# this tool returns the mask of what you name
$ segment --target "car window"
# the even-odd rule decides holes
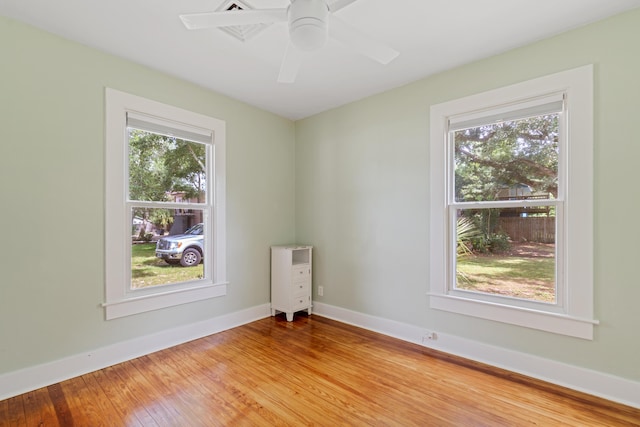
[[[186,231],[185,234],[194,235],[202,235],[203,233],[203,224],[196,224],[196,225]]]

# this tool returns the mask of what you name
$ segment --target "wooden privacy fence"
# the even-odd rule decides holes
[[[510,237],[513,242],[518,242],[527,241],[543,243],[555,243],[555,217],[501,217],[499,220],[499,228]]]

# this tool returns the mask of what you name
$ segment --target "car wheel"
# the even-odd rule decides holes
[[[172,259],[166,259],[164,260],[167,264],[172,265],[176,265],[180,263],[180,260]]]
[[[189,248],[184,251],[181,259],[180,264],[185,267],[195,266],[199,264],[201,260],[201,256],[199,251],[193,248]]]

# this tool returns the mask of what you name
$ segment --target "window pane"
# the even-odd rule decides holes
[[[201,203],[206,203],[206,145],[131,128],[128,128],[129,136],[129,200]]]
[[[556,286],[555,215],[553,206],[536,207],[537,212],[533,213],[530,208],[459,210],[457,224],[456,289],[550,303],[556,303]]]
[[[187,282],[204,278],[204,265],[202,258],[204,254],[205,242],[203,219],[204,211],[199,210],[146,208],[138,207],[132,209],[131,289],[138,289],[147,287]]]
[[[531,199],[557,199],[558,185],[558,156],[559,114],[552,114],[517,120],[489,124],[453,132],[455,147],[454,159],[455,167],[455,200],[459,202],[474,201]]]

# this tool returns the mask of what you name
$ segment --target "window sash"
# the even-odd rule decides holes
[[[449,132],[453,132],[480,126],[544,115],[558,113],[564,110],[564,96],[562,92],[517,102],[511,105],[505,105],[495,108],[467,113],[450,117],[448,121],[448,128]]]
[[[560,167],[568,143],[562,118],[566,117],[563,93],[556,93],[551,95],[533,98],[474,112],[454,116],[448,120],[446,132],[447,152],[449,156],[448,166],[445,171],[447,175],[447,196],[448,230],[446,234],[448,254],[446,281],[446,290],[449,295],[496,303],[507,304],[518,307],[540,310],[555,313],[566,313],[564,296],[566,288],[561,266],[564,252],[562,235],[564,226],[561,220],[564,203],[563,199],[505,200],[495,201],[470,201],[458,202],[455,198],[455,167],[454,162],[455,132],[460,130],[494,124],[501,121],[518,120],[549,114],[559,114],[559,151],[558,196],[564,196],[565,181],[563,174],[564,168]],[[556,238],[555,287],[556,298],[554,303],[527,300],[494,294],[488,294],[456,289],[457,255],[457,210],[523,207],[534,207],[538,206],[554,206],[556,210],[555,234]]]
[[[185,202],[141,201],[128,198],[125,204],[125,211],[130,212],[135,208],[195,209],[203,211],[204,231],[204,275],[202,279],[188,282],[168,283],[145,288],[131,288],[132,272],[130,263],[127,272],[128,279],[125,294],[129,297],[156,293],[160,289],[164,290],[189,288],[199,283],[205,283],[212,280],[214,271],[213,258],[205,254],[213,254],[213,235],[211,222],[214,198],[211,191],[205,191],[206,199],[203,203],[191,202]],[[212,181],[207,183],[207,187],[215,188],[215,172],[212,160],[212,138],[213,132],[195,127],[177,123],[167,119],[127,112],[127,127],[147,131],[151,133],[201,143],[206,145],[205,174]],[[126,183],[130,182],[129,168],[125,167]],[[124,141],[128,152],[130,142],[128,136]],[[128,247],[128,258],[131,259],[131,247]],[[129,189],[127,195],[131,194]]]
[[[213,221],[211,220],[214,216],[212,206],[199,205],[173,204],[174,209],[192,209],[202,211],[204,227],[204,244],[203,251],[205,255],[202,261],[204,264],[204,278],[187,282],[169,283],[161,284],[143,288],[132,288],[132,271],[130,262],[127,271],[127,279],[125,282],[125,294],[128,298],[139,296],[148,295],[164,291],[173,290],[180,290],[213,281],[216,267],[212,256],[207,256],[207,254],[214,254],[214,242]],[[125,205],[125,210],[130,214],[134,208],[160,208],[164,209],[168,206],[157,202],[148,202],[128,201]],[[129,244],[126,256],[129,261],[132,257],[132,246]]]
[[[213,144],[213,131],[172,121],[167,119],[154,117],[150,115],[145,115],[137,112],[127,111],[126,116],[126,121],[127,127],[167,136],[199,143],[209,144]]]
[[[457,271],[457,228],[458,210],[492,209],[496,206],[491,202],[484,202],[474,203],[471,208],[469,204],[459,203],[449,205],[447,212],[448,225],[447,230],[447,269],[445,281],[447,294],[454,296],[500,304],[508,304],[513,306],[559,314],[566,313],[567,290],[564,263],[566,248],[562,224],[565,217],[564,212],[564,203],[553,199],[554,203],[543,203],[542,206],[555,206],[555,302],[551,303],[486,293],[483,293],[457,289],[456,285]],[[521,207],[532,205],[510,204],[501,207]]]

